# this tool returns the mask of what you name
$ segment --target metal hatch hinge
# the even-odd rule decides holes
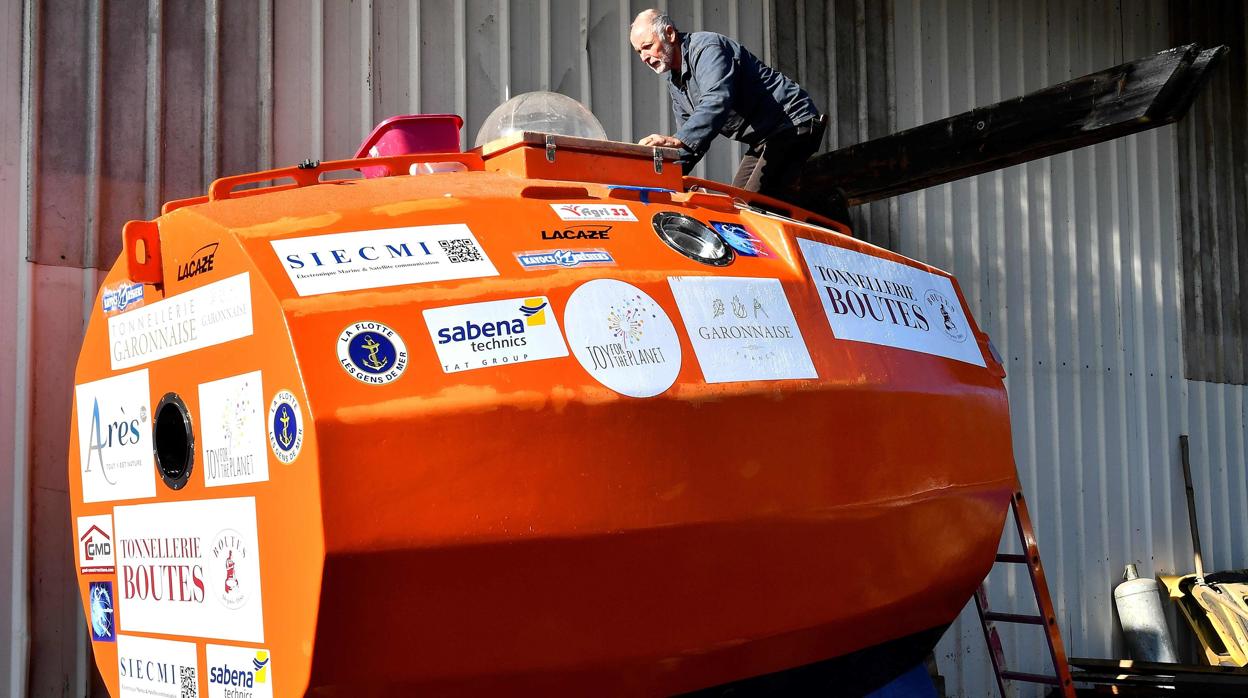
[[[653,151],[653,161],[655,173],[661,174],[663,170],[663,160],[660,148],[654,146]]]
[[[556,148],[554,136],[548,133],[545,137],[545,149],[546,159],[550,162],[554,162],[556,158]]]

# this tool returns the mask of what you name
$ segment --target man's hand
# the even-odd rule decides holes
[[[678,139],[674,137],[657,134],[652,134],[641,139],[638,143],[643,146],[677,148],[684,148],[684,144]]]

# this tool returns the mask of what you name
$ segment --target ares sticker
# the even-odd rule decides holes
[[[752,257],[772,257],[776,256],[758,236],[742,224],[711,221],[711,225],[723,240],[740,255]]]
[[[337,352],[340,364],[347,373],[361,382],[378,385],[389,383],[399,378],[405,370],[408,362],[408,353],[404,341],[394,330],[381,323],[366,321],[354,323],[342,331],[338,339]]]
[[[302,447],[303,435],[302,415],[296,397],[288,390],[280,390],[271,401],[268,419],[269,443],[274,455],[283,463],[289,464],[297,458]]]

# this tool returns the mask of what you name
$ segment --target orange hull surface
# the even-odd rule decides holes
[[[522,144],[499,152],[452,155],[467,171],[318,184],[315,171],[284,171],[251,178],[296,177],[298,186],[234,192],[228,179],[203,199],[175,203],[158,220],[127,226],[127,255],[108,275],[82,348],[76,378],[69,468],[81,591],[99,669],[113,694],[176,695],[186,681],[204,696],[403,693],[665,694],[693,690],[835,657],[952,622],[992,563],[1015,476],[1003,374],[950,275],[859,241],[838,230],[763,212],[723,194],[680,191],[679,171],[669,164],[655,192],[611,187],[612,180],[636,184],[651,161],[616,153],[560,152],[575,180],[551,180],[543,150]],[[656,214],[672,214],[715,230],[736,251],[708,265],[679,253],[656,234]]]

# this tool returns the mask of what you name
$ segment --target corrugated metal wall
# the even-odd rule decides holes
[[[200,193],[218,175],[317,158],[349,157],[375,120],[411,111],[465,113],[467,142],[492,108],[508,96],[546,87],[590,103],[613,139],[672,130],[663,84],[632,56],[624,38],[628,22],[646,3],[627,0],[431,0],[421,2],[310,0],[150,0],[146,3],[93,0],[29,0],[0,4],[0,211],[0,239],[10,252],[0,256],[0,344],[13,347],[0,367],[0,450],[14,465],[0,470],[0,496],[14,514],[0,519],[0,599],[13,598],[0,612],[0,693],[21,694],[26,612],[34,632],[29,671],[31,695],[82,694],[86,647],[72,579],[64,448],[75,355],[101,267],[115,259],[123,220],[152,215],[162,200]],[[1109,655],[1116,648],[1110,593],[1124,562],[1138,561],[1145,573],[1186,568],[1190,552],[1177,473],[1177,434],[1190,430],[1203,531],[1213,567],[1247,567],[1245,388],[1184,380],[1174,128],[1168,128],[873,205],[855,214],[864,236],[957,273],[978,318],[1008,358],[1017,452],[1070,651],[1077,655]],[[978,0],[800,0],[792,3],[704,0],[667,3],[679,26],[728,32],[798,75],[837,117],[828,140],[840,145],[957,113],[1168,47],[1166,2]],[[965,616],[941,645],[940,667],[963,696],[993,693],[977,623]],[[706,161],[704,174],[727,181],[740,149],[722,142]],[[1038,644],[1008,635],[1012,662],[1039,669]],[[1003,576],[993,588],[1000,606],[1030,594],[1023,579]]]
[[[896,249],[956,273],[979,322],[992,335],[1007,361],[1016,453],[1068,651],[1076,656],[1111,656],[1119,649],[1111,594],[1126,562],[1137,562],[1144,574],[1190,569],[1190,546],[1178,466],[1177,435],[1192,433],[1192,463],[1207,564],[1220,569],[1248,566],[1246,394],[1244,388],[1184,380],[1175,127],[1169,127],[902,197]],[[1163,1],[1008,0],[894,1],[897,127],[907,128],[1024,93],[1169,47],[1168,4]],[[991,695],[994,691],[978,623],[971,609],[943,641],[937,662],[964,696]],[[1012,664],[1038,671],[1047,664],[1038,632],[1028,629],[1004,636]],[[1025,578],[1000,575],[993,603],[1027,608],[1031,593]]]

